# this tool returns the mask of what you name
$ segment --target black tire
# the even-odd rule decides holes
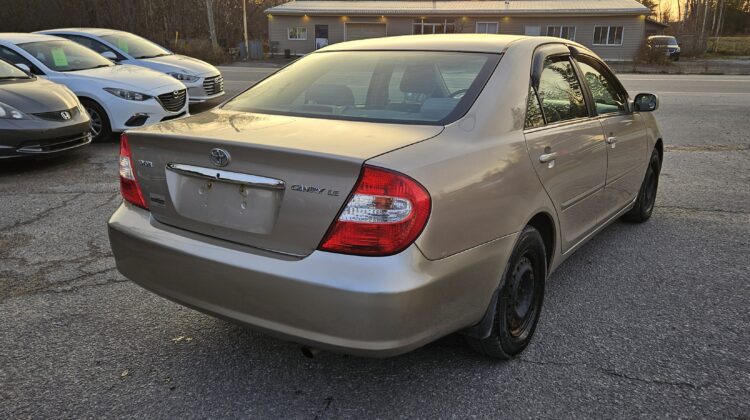
[[[645,177],[638,194],[634,207],[627,213],[623,216],[623,220],[635,223],[642,223],[648,220],[652,215],[654,208],[658,189],[658,185],[661,163],[658,151],[655,148],[652,153],[647,171]]]
[[[93,138],[92,141],[96,142],[109,141],[112,137],[110,121],[106,112],[97,102],[89,99],[82,98],[81,102],[84,107],[91,118],[91,126]]]
[[[542,308],[547,270],[546,252],[543,240],[540,234],[535,228],[527,226],[521,233],[512,254],[502,280],[500,292],[495,309],[495,317],[489,337],[482,339],[466,337],[468,344],[476,351],[486,356],[498,359],[507,360],[519,355],[528,345],[536,328]]]

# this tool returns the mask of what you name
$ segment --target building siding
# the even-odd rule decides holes
[[[469,16],[453,18],[457,32],[470,33],[476,32],[476,22],[499,22],[499,34],[524,35],[526,26],[541,26],[541,34],[546,34],[546,26],[576,26],[576,41],[590,48],[607,61],[629,61],[635,57],[644,39],[645,29],[645,19],[641,16],[580,16],[540,17],[529,16],[495,17],[489,16],[473,17]],[[346,41],[346,22],[385,23],[387,36],[412,35],[413,20],[420,17],[385,17],[375,16],[371,17],[361,16],[346,17],[336,16],[269,16],[269,40],[278,43],[278,53],[283,54],[286,48],[294,55],[306,54],[315,50],[315,25],[328,25],[330,44]],[[616,46],[593,46],[594,28],[597,26],[623,26],[623,44]],[[307,27],[307,40],[288,40],[287,31],[289,27]]]

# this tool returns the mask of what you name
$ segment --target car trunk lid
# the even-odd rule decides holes
[[[154,218],[162,223],[194,232],[250,246],[291,255],[306,256],[317,247],[357,181],[364,161],[373,157],[439,135],[443,126],[403,125],[280,116],[214,110],[189,118],[149,127],[128,133],[135,169],[145,198]]]

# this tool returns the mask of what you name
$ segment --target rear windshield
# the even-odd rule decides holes
[[[443,125],[456,120],[464,115],[476,98],[498,62],[500,55],[494,54],[449,52],[377,51],[344,51],[311,54],[258,84],[229,102],[223,107],[230,110],[336,119],[400,123]]]

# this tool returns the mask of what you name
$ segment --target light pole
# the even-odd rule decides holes
[[[246,54],[246,60],[250,58],[249,42],[248,37],[247,15],[246,6],[247,0],[241,0],[243,5],[243,14],[244,36],[244,42]]]

